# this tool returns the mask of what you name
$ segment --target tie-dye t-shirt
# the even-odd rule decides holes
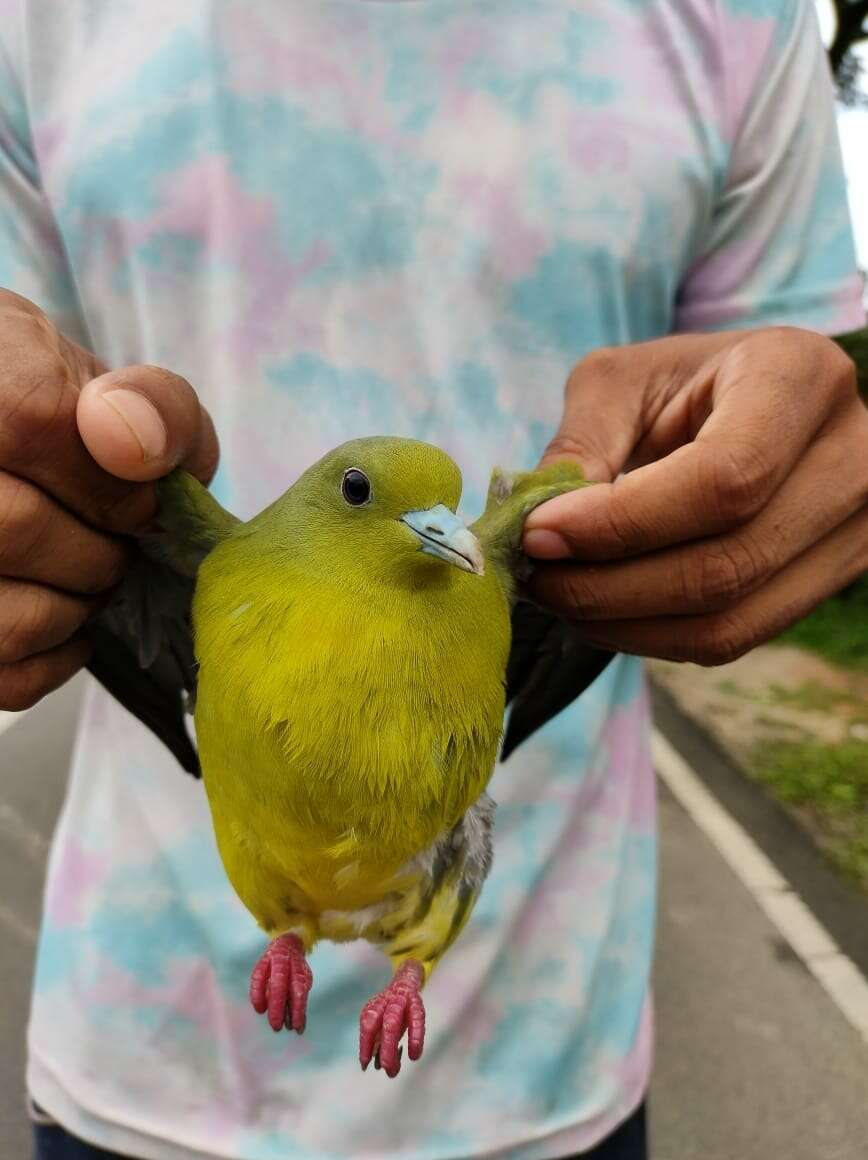
[[[0,0],[0,282],[29,297],[112,365],[152,361],[188,376],[213,414],[224,450],[216,493],[241,516],[258,511],[328,447],[368,432],[413,435],[445,447],[465,471],[465,512],[479,511],[490,465],[532,466],[558,421],[565,376],[588,349],[686,330],[789,322],[835,332],[863,322],[826,68],[809,0],[197,0]],[[652,1055],[649,986],[655,907],[655,818],[646,693],[638,660],[617,660],[582,698],[495,772],[495,866],[470,924],[429,984],[427,1051],[394,1082],[356,1064],[358,1009],[387,980],[387,962],[365,945],[317,946],[307,1034],[275,1036],[247,1005],[247,978],[264,938],[230,890],[218,860],[203,792],[143,729],[94,686],[87,697],[68,796],[52,850],[30,1030],[29,1086],[37,1101],[80,1137],[152,1160],[218,1156],[251,1159],[553,1157],[585,1149],[612,1131],[644,1097]]]

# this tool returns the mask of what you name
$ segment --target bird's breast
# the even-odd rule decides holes
[[[338,588],[299,584],[275,598],[273,588],[257,593],[255,584],[219,583],[196,594],[196,648],[200,669],[196,721],[204,775],[213,811],[243,811],[253,832],[269,831],[271,844],[301,848],[341,866],[371,861],[395,867],[425,847],[461,816],[484,789],[494,764],[503,721],[505,669],[509,646],[509,609],[494,579],[455,572],[462,582],[453,590],[396,594],[372,591],[366,599]]]

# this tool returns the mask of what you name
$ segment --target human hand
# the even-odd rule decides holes
[[[29,707],[84,666],[90,651],[85,625],[123,575],[128,551],[121,536],[144,530],[157,510],[154,481],[180,463],[206,481],[217,467],[218,447],[211,421],[188,383],[167,370],[141,365],[110,372],[92,355],[62,335],[34,304],[10,292],[0,289],[0,708],[18,710]]]
[[[589,643],[614,650],[712,665],[730,661],[779,633],[868,568],[868,411],[857,395],[854,365],[829,339],[803,329],[776,328],[747,332],[680,336],[596,352],[577,365],[567,384],[564,417],[542,461],[576,457],[599,485],[556,498],[535,510],[525,522],[524,548],[531,557],[552,562],[537,567],[531,585],[535,598],[583,625]]]

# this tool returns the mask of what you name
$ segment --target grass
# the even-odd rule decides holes
[[[837,595],[824,602],[809,616],[785,632],[780,639],[818,653],[833,663],[850,668],[868,672],[868,576],[862,578]]]
[[[768,787],[773,794],[795,810],[834,866],[847,878],[868,892],[868,741],[854,738],[835,744],[796,738],[761,742],[754,750],[750,764],[751,773]],[[868,673],[868,574],[817,608],[811,615],[784,633],[780,640],[816,652],[835,665]],[[751,699],[761,705],[789,705],[796,709],[833,713],[843,710],[853,725],[858,718],[868,721],[868,706],[859,696],[811,681],[789,689],[775,682],[762,691],[746,691],[731,680],[718,683],[721,691]],[[779,731],[781,722],[770,718],[767,723]]]
[[[747,690],[734,681],[728,679],[717,683],[718,690],[724,693],[761,704],[772,705],[784,705],[809,711],[830,712],[840,707],[846,707],[857,710],[864,710],[868,718],[868,708],[863,699],[851,693],[832,688],[815,681],[807,681],[795,688],[788,688],[777,683],[772,683],[762,690]]]
[[[763,743],[756,750],[751,768],[756,777],[770,787],[779,798],[803,811],[821,835],[821,844],[831,860],[846,877],[868,890],[868,741],[849,740],[836,745],[805,741]]]
[[[868,713],[868,708],[861,699],[853,694],[834,689],[814,681],[807,681],[796,688],[788,689],[776,683],[770,685],[767,691],[767,699],[769,703],[787,705],[800,709],[823,712],[833,711],[839,707],[847,707],[858,710],[863,709]]]

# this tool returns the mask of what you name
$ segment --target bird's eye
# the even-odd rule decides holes
[[[371,497],[371,485],[369,479],[360,469],[350,468],[344,472],[341,490],[345,501],[352,506],[361,506],[367,503]]]

